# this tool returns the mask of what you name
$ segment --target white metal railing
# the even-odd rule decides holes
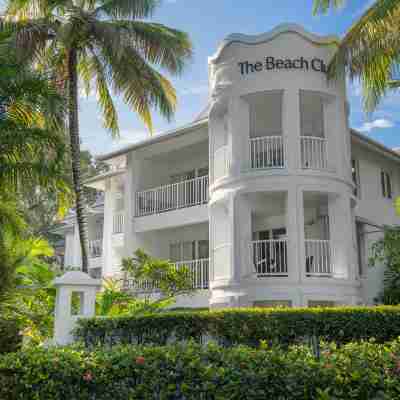
[[[270,136],[251,138],[249,142],[250,150],[250,164],[252,169],[281,168],[283,168],[285,165],[284,143],[282,135],[277,136]]]
[[[277,239],[275,240],[259,240],[251,242],[251,247],[252,257],[256,274],[259,276],[288,276],[287,249],[287,239]]]
[[[179,267],[186,266],[191,273],[192,277],[193,287],[196,289],[206,289],[209,287],[210,273],[209,269],[210,265],[209,258],[205,258],[207,259],[202,259],[186,261],[183,261],[175,263],[176,268],[179,269]]]
[[[331,257],[330,240],[311,240],[307,239],[305,242],[305,250],[306,276],[331,276],[332,274]]]
[[[155,214],[172,210],[189,207],[206,203],[208,202],[208,176],[203,176],[192,179],[136,193],[135,216],[141,216]]]
[[[90,258],[94,258],[101,257],[102,253],[102,239],[97,239],[95,240],[90,240],[89,243],[89,256]]]
[[[321,137],[305,136],[301,136],[301,158],[302,168],[307,169],[313,169],[320,170],[327,169],[327,142],[325,138]]]
[[[113,215],[113,234],[116,234],[123,233],[124,225],[124,214],[120,213],[117,213]]]
[[[204,259],[200,259],[187,261],[183,261],[174,263],[174,264],[177,269],[181,267],[186,266],[191,273],[192,277],[193,287],[196,289],[209,289],[210,271],[210,262],[208,257]],[[135,280],[132,278],[126,278],[123,285],[124,289],[129,291],[142,292],[157,291],[157,283],[144,280],[140,281]]]
[[[214,178],[217,179],[226,176],[228,173],[230,165],[229,160],[228,145],[227,147],[226,145],[221,147],[214,152]]]

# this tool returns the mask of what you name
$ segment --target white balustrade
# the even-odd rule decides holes
[[[136,216],[141,216],[155,214],[172,210],[189,207],[197,205],[208,203],[208,176],[203,176],[192,179],[136,193]]]
[[[306,272],[306,276],[328,276],[328,277],[332,275],[330,240],[305,240]]]
[[[285,160],[284,143],[283,138],[280,134],[279,136],[267,136],[261,137],[251,138],[249,143],[250,147],[250,164],[252,169],[284,168],[285,164]]]
[[[327,143],[326,139],[322,137],[302,136],[301,139],[301,156],[302,168],[306,169],[310,169],[321,170],[327,169]]]
[[[123,233],[124,225],[124,214],[120,213],[117,213],[113,215],[113,234],[116,234]]]
[[[209,272],[210,266],[209,258],[205,258],[207,259],[202,259],[178,262],[174,264],[177,269],[186,266],[190,272],[192,277],[193,287],[196,289],[209,289],[210,270]],[[123,286],[124,290],[144,293],[146,292],[157,291],[157,285],[156,283],[144,280],[140,281],[135,280],[132,278],[125,278]]]
[[[102,253],[102,239],[97,239],[95,240],[90,240],[89,243],[89,256],[90,258],[94,258],[101,257]]]
[[[251,249],[255,272],[259,276],[288,276],[288,272],[287,239],[277,239],[275,240],[259,240],[251,242]]]
[[[208,258],[206,259],[202,259],[186,261],[179,262],[175,263],[176,268],[178,269],[183,266],[187,267],[191,273],[192,276],[193,286],[196,289],[207,289],[209,286],[210,273],[209,272],[210,263]]]

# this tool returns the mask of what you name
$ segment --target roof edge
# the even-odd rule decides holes
[[[250,35],[239,33],[234,33],[227,36],[222,42],[214,55],[209,58],[210,62],[216,62],[220,57],[225,49],[226,48],[233,43],[238,43],[248,45],[254,45],[264,43],[270,41],[280,34],[290,32],[295,33],[308,40],[319,45],[329,45],[333,44],[338,45],[340,41],[340,37],[333,35],[318,35],[306,30],[300,25],[293,23],[284,23],[277,26],[270,31],[260,34]]]

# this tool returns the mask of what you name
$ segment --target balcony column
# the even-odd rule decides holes
[[[287,237],[288,241],[287,245],[288,251],[288,275],[290,280],[300,282],[304,274],[305,246],[304,239],[305,241],[304,228],[304,206],[303,191],[297,187],[293,187],[288,190],[286,201],[286,221]]]
[[[334,277],[340,279],[355,279],[355,265],[353,265],[355,258],[353,254],[354,250],[353,241],[353,232],[354,228],[352,224],[353,218],[351,208],[350,196],[345,193],[337,195],[334,195],[329,198],[329,221],[330,229],[331,259],[333,273]]]
[[[286,166],[289,172],[292,172],[300,168],[300,139],[301,135],[300,118],[300,106],[299,89],[285,89],[283,96],[282,114],[283,138],[284,138],[286,162]]]
[[[113,253],[112,242],[113,222],[114,194],[112,188],[112,184],[111,179],[107,179],[105,183],[104,208],[103,236],[102,253],[102,276],[105,277],[113,275]]]
[[[241,171],[249,168],[249,151],[250,125],[250,114],[249,105],[246,101],[239,97],[234,97],[229,101],[228,114],[228,147],[230,150],[230,171],[229,175],[234,176],[240,175]]]

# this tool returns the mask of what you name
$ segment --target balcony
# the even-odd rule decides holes
[[[119,234],[123,233],[124,229],[124,217],[123,213],[117,213],[113,215],[113,234]]]
[[[326,138],[320,137],[302,136],[300,140],[301,148],[301,165],[303,169],[316,170],[324,170],[328,168],[327,157],[327,142]]]
[[[285,160],[284,143],[283,138],[280,134],[280,136],[268,136],[251,138],[249,142],[250,158],[250,163],[251,169],[264,169],[285,168]]]
[[[192,277],[193,289],[209,289],[210,269],[210,263],[209,258],[205,259],[199,259],[195,260],[185,261],[174,263],[175,267],[178,269],[181,267],[186,266],[191,273]],[[137,281],[132,278],[124,279],[123,286],[124,290],[139,293],[157,292],[157,285],[151,282],[147,281]]]
[[[332,275],[331,255],[330,242],[329,240],[305,240],[306,276],[309,277],[331,277]]]
[[[208,203],[208,176],[202,176],[196,178],[144,191],[137,192],[135,198],[135,216],[138,217],[149,215],[157,214],[170,211]]]
[[[274,240],[262,240],[252,241],[250,245],[255,272],[258,277],[288,277],[287,248],[287,239],[276,239]]]

